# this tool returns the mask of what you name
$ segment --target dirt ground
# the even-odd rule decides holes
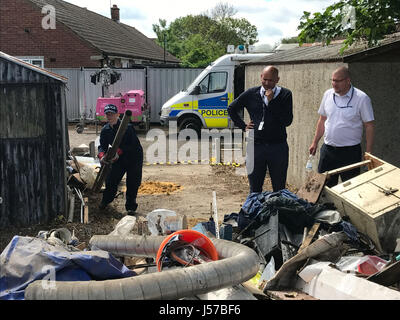
[[[179,214],[186,215],[189,229],[199,221],[208,221],[211,215],[213,196],[213,191],[216,191],[217,209],[220,223],[223,219],[224,215],[239,211],[247,196],[249,189],[247,176],[237,174],[237,167],[230,165],[188,164],[144,164],[142,183],[138,196],[137,223],[133,232],[142,234],[143,230],[139,229],[147,214],[156,209],[167,209],[172,210]],[[50,223],[45,225],[38,225],[25,228],[9,228],[5,230],[0,230],[0,253],[6,247],[14,235],[27,236],[37,236],[38,231],[64,227],[74,232],[79,241],[87,245],[92,235],[102,235],[110,233],[125,214],[124,183],[124,178],[120,186],[121,193],[105,211],[98,211],[98,205],[101,200],[101,193],[94,193],[90,190],[85,190],[82,195],[88,198],[89,223],[85,224],[81,223],[81,208],[79,200],[75,201],[74,219],[72,223],[68,223],[66,216],[60,216]],[[89,146],[90,141],[95,141],[100,132],[100,128],[96,131],[95,126],[87,125],[82,133],[78,134],[75,129],[75,125],[69,125],[69,141],[71,150],[83,144]],[[145,152],[152,142],[146,141],[146,133],[137,132]],[[264,190],[272,190],[268,175],[264,184]],[[288,189],[294,191],[289,185]],[[160,127],[156,128],[164,130]]]

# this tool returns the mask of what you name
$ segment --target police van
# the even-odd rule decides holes
[[[178,130],[182,130],[188,128],[194,129],[199,133],[202,128],[233,128],[233,124],[228,115],[227,108],[232,101],[244,91],[244,67],[243,62],[262,58],[273,53],[245,53],[227,54],[219,58],[202,71],[194,81],[189,85],[187,89],[178,93],[163,104],[160,114],[160,124],[167,126],[170,121],[177,121]]]

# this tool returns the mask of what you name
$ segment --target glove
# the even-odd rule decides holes
[[[106,160],[105,154],[104,152],[100,152],[98,155],[98,157],[100,161],[100,162],[102,165],[106,165],[110,164],[110,162]]]
[[[101,151],[98,155],[99,160],[100,158],[100,163],[104,165],[112,164],[112,163],[116,162],[119,158],[119,156],[123,154],[123,151],[119,148],[118,148],[116,153],[114,157],[110,160],[107,161],[106,158],[106,153],[102,152]]]
[[[101,164],[104,165],[108,165],[112,163],[112,159],[111,161],[107,161],[106,158],[106,153],[102,152],[101,151],[98,155],[98,157],[100,161]],[[117,157],[117,154],[116,155]]]
[[[111,159],[111,163],[112,163],[116,162],[123,153],[122,149],[118,148],[116,153],[113,159]]]
[[[116,162],[119,158],[119,154],[117,153],[115,153],[115,156],[109,161],[112,163]]]

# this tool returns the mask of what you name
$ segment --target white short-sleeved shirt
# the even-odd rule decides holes
[[[363,123],[375,120],[370,98],[362,91],[352,86],[350,89],[345,95],[341,96],[335,93],[333,88],[327,90],[324,94],[318,112],[321,115],[327,117],[325,124],[325,128],[324,143],[328,145],[341,147],[344,146],[352,146],[361,143],[363,131]]]

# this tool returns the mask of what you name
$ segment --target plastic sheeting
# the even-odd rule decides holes
[[[67,246],[55,245],[50,244],[46,240],[38,238],[14,236],[12,240],[4,250],[0,256],[0,299],[5,300],[24,300],[24,289],[32,282],[36,280],[43,280],[42,285],[50,289],[56,284],[51,280],[58,281],[78,281],[101,280],[122,278],[135,276],[137,274],[130,270],[118,260],[114,258],[111,254],[103,250],[87,251],[72,251],[73,249]]]

